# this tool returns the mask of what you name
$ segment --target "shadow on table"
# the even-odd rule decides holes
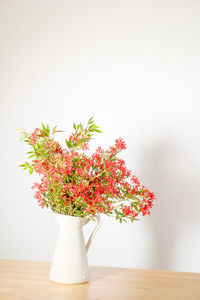
[[[126,269],[122,269],[113,267],[103,267],[99,266],[97,267],[90,267],[90,278],[91,282],[101,281],[105,281],[104,282],[108,279],[113,279],[119,276],[123,276],[123,275],[126,271]]]

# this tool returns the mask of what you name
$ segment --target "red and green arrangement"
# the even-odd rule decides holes
[[[65,148],[61,146],[58,142],[54,140],[54,135],[59,131],[56,126],[51,131],[49,125],[42,124],[42,129],[37,128],[30,134],[24,131],[21,132],[21,139],[28,143],[31,149],[28,153],[32,162],[26,162],[20,166],[28,170],[31,175],[34,171],[40,175],[40,183],[34,183],[32,188],[36,190],[34,196],[41,207],[49,207],[56,213],[80,217],[91,217],[98,213],[102,213],[114,217],[121,222],[130,219],[131,221],[138,220],[138,216],[142,216],[149,215],[155,199],[154,194],[141,184],[139,180],[125,165],[125,161],[118,157],[119,153],[126,148],[125,142],[120,138],[116,139],[114,145],[105,150],[100,147],[91,155],[87,155],[88,145],[92,137],[95,132],[101,132],[95,123],[93,118],[89,118],[88,125],[84,127],[81,123],[77,125],[74,122],[74,132],[65,140],[66,144]]]

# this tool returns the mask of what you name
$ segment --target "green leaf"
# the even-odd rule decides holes
[[[31,167],[29,170],[29,171],[30,176],[33,172],[33,169]]]
[[[73,148],[73,146],[71,142],[72,141],[68,141],[67,138],[65,141],[68,148]]]
[[[88,124],[92,124],[94,121],[94,117],[91,117],[88,122]]]
[[[77,216],[80,216],[84,213],[80,210],[76,210],[75,213]]]
[[[19,166],[24,168],[26,165],[27,164],[23,164],[19,165]]]
[[[46,132],[46,128],[44,124],[42,122],[42,127],[45,132]]]
[[[20,140],[21,141],[26,140],[28,138],[29,134],[21,130],[19,130],[21,135]]]
[[[102,133],[102,131],[98,129],[94,129],[95,132]]]
[[[50,128],[47,122],[47,131],[48,135],[50,132]]]

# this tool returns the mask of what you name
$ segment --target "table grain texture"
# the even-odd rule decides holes
[[[194,273],[179,272],[163,271],[145,270],[109,267],[90,266],[90,282],[85,284],[73,285],[61,285],[52,283],[48,280],[48,276],[50,265],[49,263],[8,260],[0,260],[0,300],[60,300],[85,300],[89,299],[96,300],[152,300],[163,300],[167,299],[174,300],[200,300],[200,274]]]

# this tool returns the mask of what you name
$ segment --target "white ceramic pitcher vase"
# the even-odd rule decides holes
[[[77,284],[84,283],[89,281],[88,265],[87,256],[87,252],[94,237],[98,230],[100,226],[100,216],[94,216],[97,222],[96,226],[93,231],[88,240],[87,244],[85,246],[83,231],[83,226],[89,222],[89,219],[59,214],[53,214],[59,226],[59,230],[57,240],[55,251],[50,271],[50,281],[57,283],[66,284]]]

